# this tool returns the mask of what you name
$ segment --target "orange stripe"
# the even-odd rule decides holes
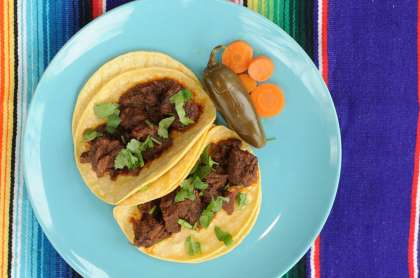
[[[14,51],[13,17],[13,6],[10,1],[6,1],[5,25],[6,29],[3,33],[8,35],[4,38],[6,52],[4,61],[8,58],[4,65],[5,70],[4,71],[6,76],[3,78],[5,84],[2,98],[3,116],[1,129],[5,136],[0,145],[4,148],[4,154],[2,154],[2,162],[0,167],[4,170],[2,179],[3,183],[3,189],[2,200],[3,204],[2,235],[2,253],[3,251],[2,260],[2,277],[7,277],[8,267],[8,232],[9,223],[8,210],[10,203],[10,189],[9,185],[10,179],[10,172],[9,174],[11,158],[9,156],[9,149],[11,144],[10,131],[13,125],[10,118],[10,113],[13,108],[13,104],[14,74],[13,70],[14,68],[14,57],[13,55]],[[5,102],[6,96],[7,93],[7,99]]]
[[[6,76],[5,71],[6,73],[5,53],[2,53],[5,49],[6,39],[5,32],[6,34],[6,17],[5,2],[1,1],[0,13],[1,24],[0,28],[2,28],[1,37],[1,43],[0,52],[2,52],[1,60],[2,77],[0,86],[0,178],[2,173],[1,169],[3,169],[3,159],[2,161],[3,156],[2,152],[3,150],[1,146],[3,146],[3,121],[4,111],[3,107],[5,90],[5,80]],[[4,277],[5,261],[5,255],[6,257],[4,246],[5,238],[5,231],[4,214],[3,216],[1,234],[2,247],[1,250],[2,255],[1,256],[1,277]],[[0,198],[1,202],[4,207],[5,198]],[[6,184],[3,183],[4,189]]]

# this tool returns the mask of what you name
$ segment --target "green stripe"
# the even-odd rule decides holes
[[[282,28],[294,38],[305,50],[311,57],[313,53],[313,43],[312,39],[313,31],[312,15],[313,11],[313,0],[248,0],[248,6],[249,8],[265,16]],[[302,258],[288,273],[283,276],[283,278],[301,278],[306,277],[306,269],[305,258]]]

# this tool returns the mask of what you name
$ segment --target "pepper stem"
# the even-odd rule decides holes
[[[211,52],[207,67],[211,67],[216,66],[218,62],[217,63],[216,55],[221,49],[225,47],[224,45],[219,45],[215,47],[214,47],[212,51]]]

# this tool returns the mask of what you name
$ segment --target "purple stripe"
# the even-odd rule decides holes
[[[395,1],[391,0],[375,1],[361,1],[343,0],[329,2],[329,85],[339,116],[343,140],[343,162],[341,181],[333,211],[321,235],[321,277],[408,277],[407,258],[411,187],[413,175],[415,142],[418,110],[417,93],[417,51],[416,46],[417,0]]]
[[[106,3],[106,10],[108,11],[123,4],[133,1],[131,0],[107,0]]]

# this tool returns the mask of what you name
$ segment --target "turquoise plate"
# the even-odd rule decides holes
[[[142,0],[122,6],[97,19],[77,33],[57,54],[46,70],[38,86],[30,107],[24,141],[25,176],[29,194],[35,213],[44,231],[56,249],[70,265],[85,277],[249,277],[279,277],[295,264],[306,252],[325,222],[333,203],[339,178],[341,159],[340,133],[335,109],[327,88],[313,63],[295,41],[273,23],[247,9],[224,1],[208,0]],[[261,165],[263,194],[262,208],[256,224],[242,244],[227,255],[205,263],[193,265],[165,262],[143,255],[130,245],[112,218],[112,207],[98,200],[83,183],[74,161],[71,128],[72,111],[79,91],[84,83],[97,68],[111,58],[131,50],[153,50],[165,52],[184,63],[200,76],[213,46],[240,38],[250,42],[257,53],[269,55],[277,67],[271,81],[280,85],[284,90],[287,103],[282,115],[262,121],[268,137],[277,137],[264,148],[256,151]]]

